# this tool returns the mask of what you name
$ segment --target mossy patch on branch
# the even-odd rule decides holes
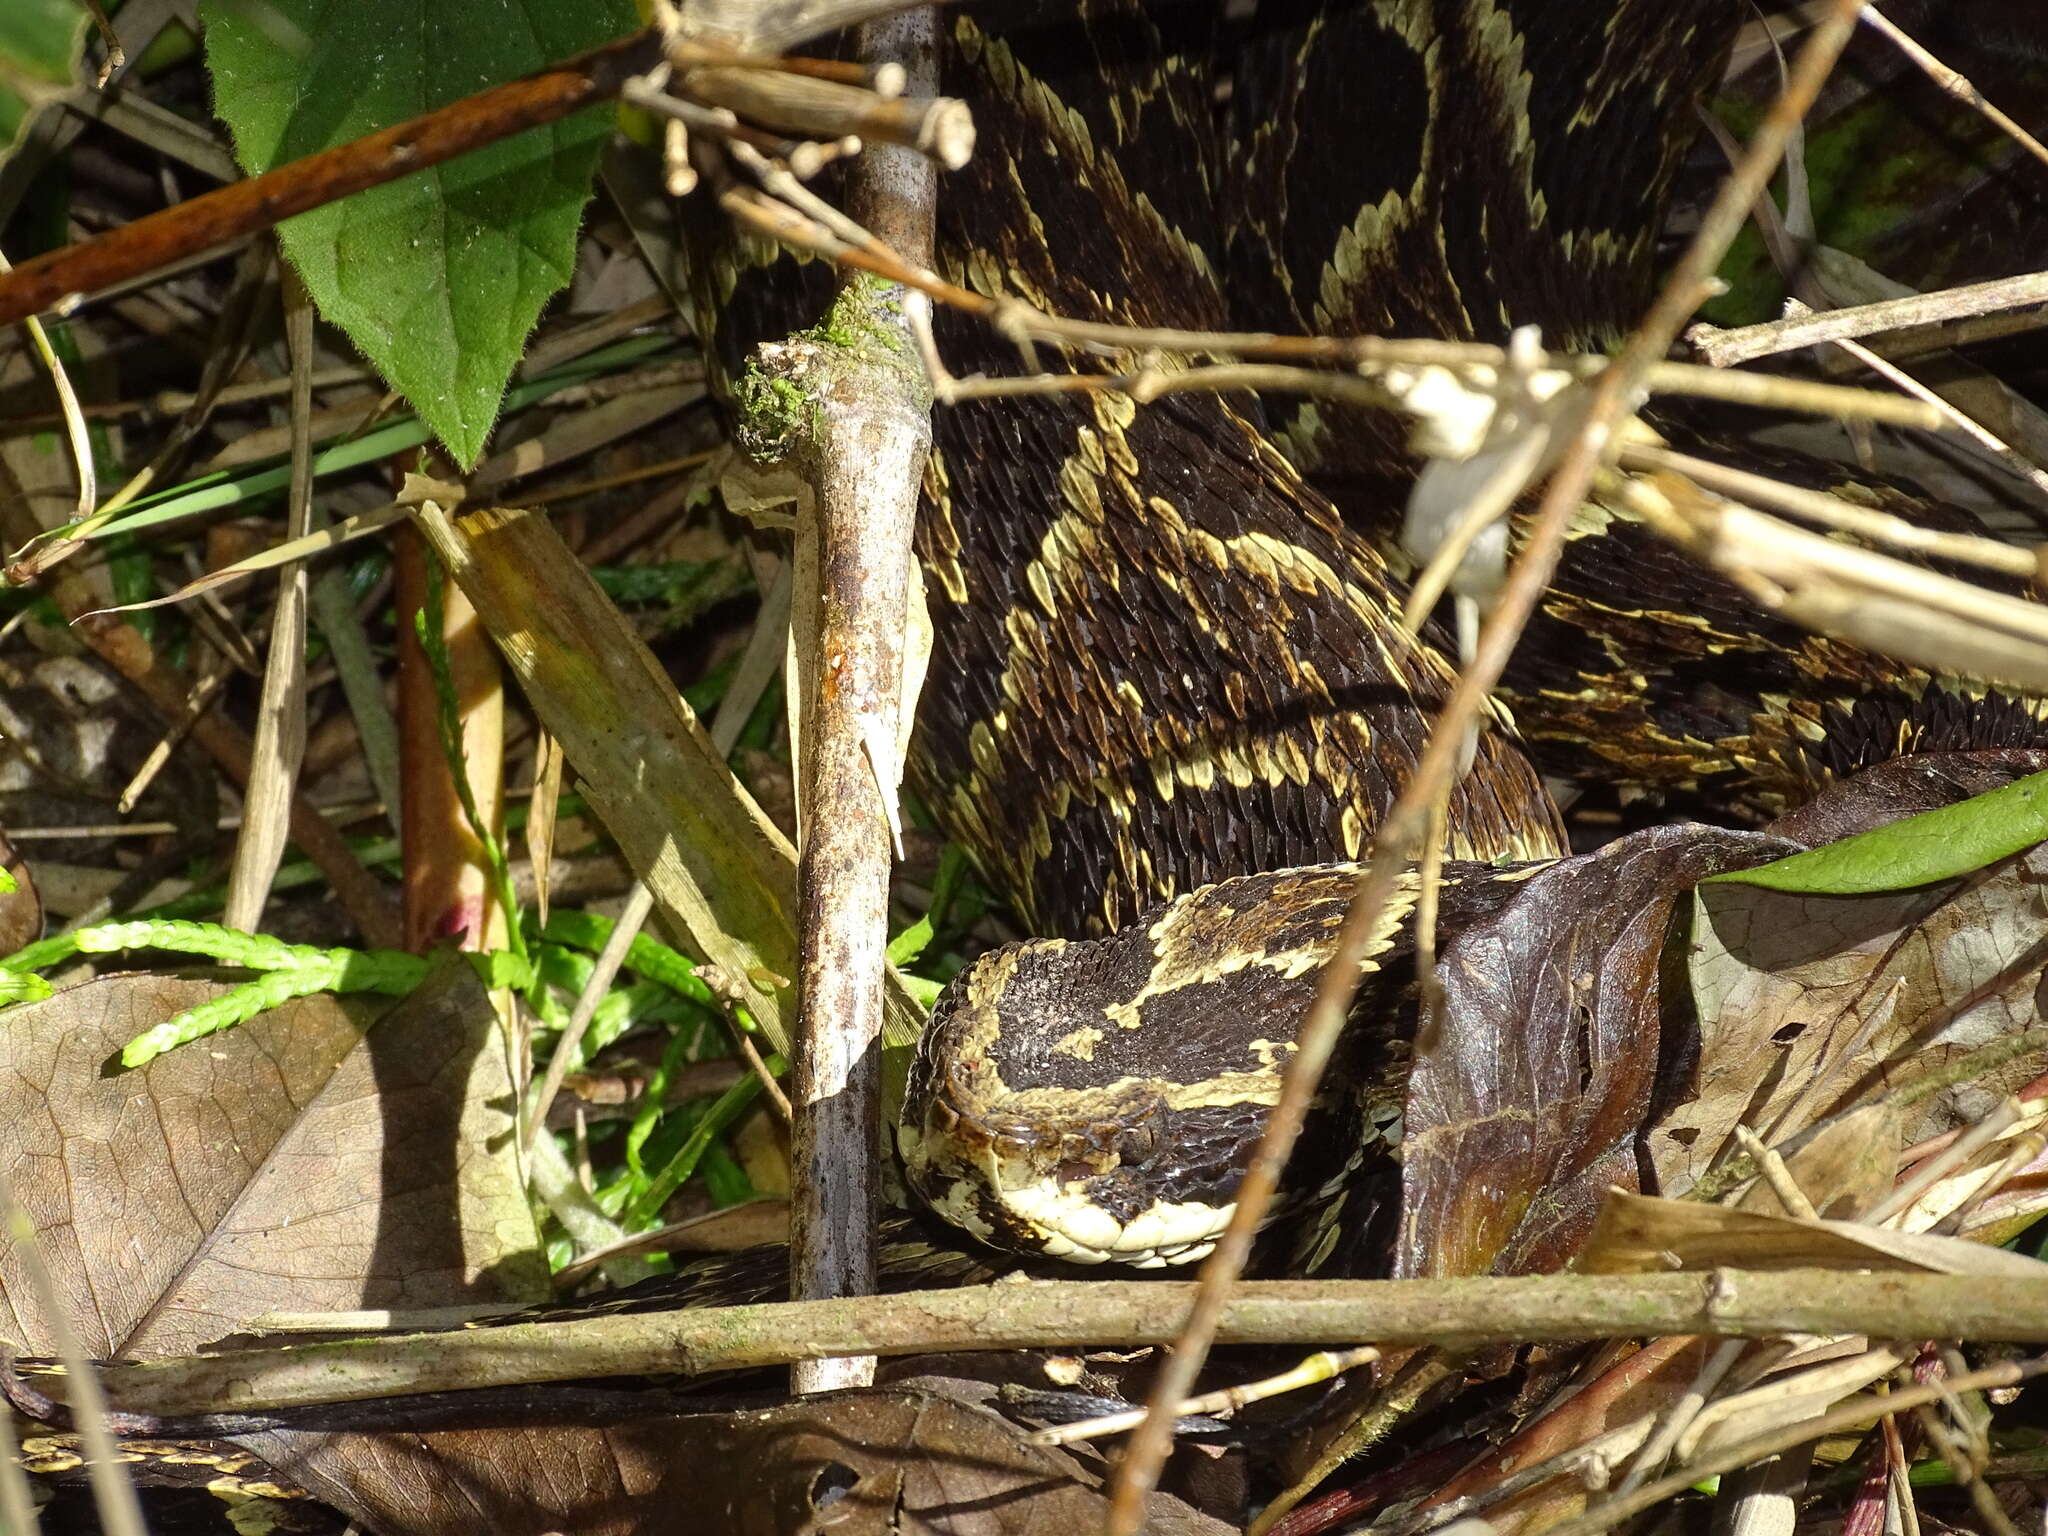
[[[827,315],[814,327],[757,348],[734,387],[735,443],[751,458],[764,463],[778,462],[801,450],[819,432],[824,401],[881,388],[899,396],[907,390],[929,407],[929,387],[903,325],[903,289],[869,274],[855,273],[840,291]]]

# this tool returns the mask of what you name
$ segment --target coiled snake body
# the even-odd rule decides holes
[[[1408,778],[1453,673],[1432,639],[1404,632],[1385,548],[1413,470],[1392,419],[1326,402],[1104,393],[972,401],[941,408],[918,534],[936,636],[912,766],[915,786],[1035,931],[1067,937],[983,957],[943,999],[912,1082],[902,1141],[912,1181],[943,1214],[995,1244],[1083,1259],[1159,1263],[1199,1255],[1220,1225],[1350,884],[1329,862],[1367,857],[1376,823]],[[1048,0],[948,13],[944,90],[970,100],[980,133],[974,160],[941,188],[940,265],[950,281],[1072,317],[1137,325],[1498,339],[1531,322],[1556,344],[1600,346],[1627,327],[1647,296],[1656,228],[1698,97],[1743,14],[1739,0],[1393,0],[1264,4],[1228,48],[1220,6]],[[2027,745],[2041,737],[2035,702],[1947,684],[1771,622],[1618,514],[1590,510],[1504,690],[1506,701],[1449,805],[1448,855],[1485,864],[1561,853],[1559,817],[1515,728],[1548,770],[1693,791],[1737,809],[1779,808],[1824,777],[1909,748]],[[726,253],[700,267],[709,325],[728,366],[792,319],[788,265],[750,267]],[[1016,350],[977,321],[940,314],[937,340],[954,373],[1014,371]],[[1365,1027],[1363,1050],[1387,1071],[1398,1042]],[[1051,360],[1047,366],[1127,371],[1129,356]]]

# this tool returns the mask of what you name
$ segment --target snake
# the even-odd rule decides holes
[[[1376,827],[1409,780],[1455,675],[1443,632],[1398,623],[1407,562],[1397,528],[1417,464],[1397,418],[1327,398],[1097,392],[959,401],[938,411],[916,534],[935,636],[910,767],[914,788],[1039,940],[981,956],[946,991],[921,1042],[897,1136],[908,1181],[932,1209],[985,1245],[1068,1260],[1158,1266],[1200,1258],[1220,1232]],[[1663,206],[1743,7],[1738,0],[1364,0],[1263,4],[1236,30],[1215,6],[1046,1],[949,14],[941,88],[971,104],[979,145],[938,202],[938,273],[981,296],[1128,327],[1501,339],[1524,324],[1573,349],[1612,348],[1649,301]],[[1771,619],[1615,507],[1587,505],[1447,807],[1450,922],[1474,891],[1567,851],[1544,774],[1680,795],[1750,820],[1783,811],[1831,779],[1904,752],[2036,745],[2043,738],[2040,700],[1911,669]],[[1367,987],[1343,1080],[1380,1086],[1380,1107],[1331,1111],[1338,1148],[1292,1180],[1323,1194],[1398,1154],[1399,986]],[[700,249],[710,346],[734,372],[804,290],[785,260],[734,261],[726,234]],[[1014,372],[1017,348],[976,319],[939,311],[938,352],[955,374]],[[1039,367],[1117,373],[1174,362],[1105,350],[1037,360]],[[1390,966],[1403,954],[1398,927],[1380,945]]]

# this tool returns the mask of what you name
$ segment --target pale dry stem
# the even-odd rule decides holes
[[[1108,1526],[1111,1536],[1134,1536],[1171,1443],[1170,1406],[1184,1396],[1203,1362],[1229,1287],[1240,1274],[1344,1021],[1358,976],[1358,954],[1428,826],[1428,807],[1455,771],[1458,758],[1554,570],[1569,526],[1638,387],[1710,288],[1712,273],[1747,217],[1853,29],[1858,4],[1840,0],[1802,50],[1783,92],[1760,125],[1754,142],[1724,184],[1677,268],[1615,362],[1593,381],[1583,420],[1550,482],[1521,553],[1473,655],[1434,727],[1422,761],[1388,815],[1331,960],[1327,963],[1276,1104],[1239,1193],[1230,1224],[1207,1263],[1182,1336],[1154,1384],[1148,1420],[1137,1432],[1116,1477]]]

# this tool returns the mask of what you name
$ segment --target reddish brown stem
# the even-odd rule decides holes
[[[284,165],[31,260],[0,277],[0,325],[19,321],[268,228],[293,216],[416,172],[612,97],[630,77],[654,66],[660,55],[652,32],[643,32],[600,47],[560,66],[481,92],[347,144]]]
[[[406,527],[395,544],[396,607],[399,618],[399,717],[401,753],[404,947],[420,952],[449,939],[472,951],[503,944],[512,915],[494,911],[484,848],[467,819],[454,774],[466,772],[481,817],[502,837],[503,692],[497,656],[465,594],[451,581],[442,588],[443,633],[462,734],[463,762],[450,764],[441,737],[439,692],[428,660],[414,629],[414,617],[426,609],[429,553],[414,528]]]

